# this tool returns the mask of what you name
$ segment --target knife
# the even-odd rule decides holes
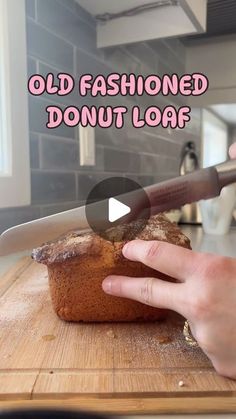
[[[144,189],[149,199],[152,215],[173,209],[177,209],[186,204],[215,197],[219,195],[223,187],[236,182],[236,161],[232,160],[221,164],[204,169],[198,170],[189,174],[182,176],[149,186]],[[53,240],[70,231],[90,231],[91,229],[86,217],[86,206],[81,207],[19,225],[11,228],[2,233],[0,237],[0,256],[1,256],[39,246],[43,243]],[[94,212],[100,213],[99,208],[100,202],[89,204],[94,206]],[[142,202],[136,202],[137,207],[142,211]],[[121,198],[128,194],[131,199],[133,191],[119,197]],[[133,219],[137,217],[137,212],[134,211]],[[132,211],[130,216],[132,220]]]

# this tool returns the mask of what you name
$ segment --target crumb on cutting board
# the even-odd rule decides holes
[[[56,337],[53,335],[46,335],[42,336],[42,339],[45,341],[51,341],[55,339]]]
[[[110,331],[109,329],[106,333],[108,337],[115,339],[116,337],[115,332],[114,334],[113,330],[110,329]]]

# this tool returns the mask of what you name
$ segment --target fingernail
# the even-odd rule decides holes
[[[122,252],[125,257],[128,253],[129,243],[126,243],[123,248],[122,251]]]
[[[102,287],[105,293],[110,294],[111,294],[112,287],[111,284],[111,280],[108,278],[107,278],[103,281],[102,286]]]

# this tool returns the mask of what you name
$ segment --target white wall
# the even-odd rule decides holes
[[[186,68],[188,73],[197,72],[203,73],[209,78],[210,86],[208,92],[202,96],[190,99],[190,104],[193,106],[205,106],[218,103],[236,103],[236,36],[215,38],[214,40],[202,41],[196,41],[196,44],[187,47],[187,59]]]

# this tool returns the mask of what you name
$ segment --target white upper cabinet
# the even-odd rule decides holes
[[[207,0],[161,0],[157,1],[143,0],[121,0],[117,1],[105,0],[76,0],[79,4],[97,19],[97,43],[98,47],[105,47],[155,39],[201,33],[206,31],[207,4]]]

